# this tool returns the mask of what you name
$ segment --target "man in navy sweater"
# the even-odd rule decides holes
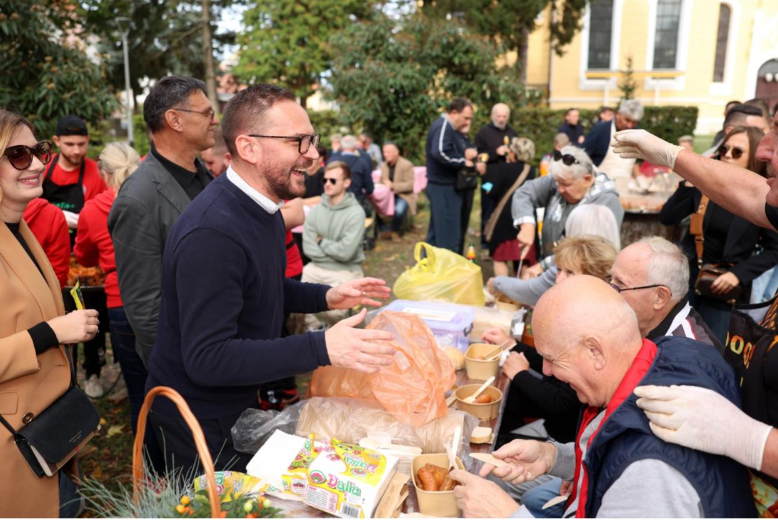
[[[466,166],[466,161],[471,161],[477,157],[477,148],[467,148],[465,139],[460,132],[470,126],[473,114],[472,104],[468,99],[459,98],[452,101],[447,112],[434,122],[428,132],[426,142],[426,160],[428,184],[426,189],[431,211],[427,242],[434,246],[444,248],[461,254],[462,225],[463,193],[455,189],[458,171]]]
[[[160,384],[176,389],[185,399],[201,425],[217,468],[244,471],[251,455],[235,451],[230,430],[244,409],[257,407],[257,389],[264,382],[308,372],[320,366],[333,365],[373,374],[390,363],[395,349],[375,342],[393,338],[388,332],[354,329],[365,317],[366,309],[324,331],[280,338],[284,312],[317,312],[333,309],[347,309],[359,305],[381,305],[375,298],[386,298],[391,292],[382,280],[364,277],[335,287],[302,283],[285,277],[286,259],[283,218],[278,210],[283,200],[303,195],[305,170],[318,158],[316,147],[318,140],[306,113],[289,90],[261,83],[240,92],[226,106],[223,118],[223,135],[233,161],[226,173],[214,181],[181,215],[168,236],[163,259],[162,296],[156,345],[150,359],[147,391]],[[167,465],[187,471],[197,467],[196,450],[187,426],[171,402],[161,399],[154,403],[151,419],[154,430],[166,451]]]

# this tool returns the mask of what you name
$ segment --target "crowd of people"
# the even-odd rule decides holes
[[[467,517],[642,516],[771,516],[778,511],[778,418],[773,401],[778,385],[772,378],[778,298],[762,298],[778,264],[778,187],[778,113],[757,100],[730,105],[710,158],[694,153],[687,135],[674,145],[637,128],[644,108],[634,99],[600,111],[600,121],[584,133],[578,109],[567,110],[537,172],[535,142],[510,125],[510,108],[501,102],[491,107],[490,121],[469,141],[474,105],[459,97],[430,125],[425,148],[430,244],[463,254],[476,190],[481,190],[480,237],[495,270],[484,290],[533,307],[534,347],[519,342],[501,369],[511,382],[501,436],[508,441],[493,454],[508,464],[482,467],[479,475],[454,470],[456,501]],[[86,123],[72,114],[58,122],[53,143],[36,139],[31,122],[9,110],[0,110],[0,288],[5,309],[0,317],[2,449],[1,516],[76,516],[79,512],[77,462],[72,456],[51,477],[37,478],[14,443],[15,433],[41,415],[68,389],[77,363],[72,345],[84,342],[85,392],[94,399],[104,394],[99,372],[105,358],[106,332],[127,386],[133,433],[146,392],[164,385],[182,394],[201,426],[217,468],[244,471],[251,456],[235,449],[230,430],[245,408],[280,409],[298,399],[293,377],[329,365],[373,374],[392,361],[391,333],[360,328],[368,306],[378,307],[391,291],[384,280],[364,277],[362,267],[372,225],[393,241],[411,225],[419,204],[414,167],[395,142],[374,143],[369,133],[332,135],[328,151],[290,90],[262,83],[236,93],[218,119],[201,80],[170,75],[156,82],[142,106],[152,148],[143,159],[127,143],[109,143],[94,162],[86,157],[90,139]],[[677,244],[655,235],[624,245],[620,234],[625,214],[614,180],[638,175],[647,169],[671,169],[684,179],[658,215],[663,224],[687,227]],[[196,446],[178,409],[165,399],[152,405],[145,441],[151,467],[200,472]],[[86,309],[72,310],[63,295],[72,254],[81,266],[99,266],[105,276],[104,301],[86,300]],[[378,210],[373,196],[378,184],[390,190],[395,210],[388,218]],[[286,327],[290,313],[305,314],[305,333]],[[482,339],[498,345],[510,340],[501,330],[489,328]],[[548,509],[548,500],[566,497]]]

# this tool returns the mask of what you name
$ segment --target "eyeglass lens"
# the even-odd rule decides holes
[[[737,147],[731,147],[731,156],[735,159],[739,159],[743,154],[743,150]],[[721,157],[725,156],[730,149],[727,145],[723,145],[719,147],[718,152]]]
[[[338,180],[334,178],[323,178],[323,183],[325,184],[329,182],[330,183],[334,185],[337,184]]]
[[[315,134],[313,135],[305,135],[300,137],[299,147],[298,150],[301,155],[307,153],[311,146],[315,147],[319,144],[320,134]]]
[[[569,154],[565,154],[563,155],[560,151],[556,150],[553,155],[553,159],[556,161],[562,160],[565,165],[570,166],[577,161],[575,157]]]

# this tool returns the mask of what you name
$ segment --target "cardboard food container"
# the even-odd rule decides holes
[[[503,396],[502,392],[493,386],[489,386],[483,391],[481,395],[487,394],[494,398],[493,402],[484,404],[476,403],[465,403],[463,400],[477,391],[481,385],[477,384],[469,384],[461,387],[455,391],[457,409],[471,414],[483,421],[487,421],[497,418]]]
[[[485,381],[493,376],[497,377],[499,370],[499,355],[493,361],[486,361],[476,358],[488,354],[496,349],[497,345],[482,343],[477,343],[470,346],[465,353],[465,365],[468,378],[472,379]]]
[[[504,295],[501,294],[497,299],[495,305],[497,309],[510,312],[516,312],[520,308],[520,304]]]
[[[431,492],[423,490],[417,478],[418,470],[427,463],[436,465],[445,468],[448,466],[448,456],[444,453],[442,454],[426,454],[415,457],[412,462],[413,480],[416,491],[420,512],[426,515],[438,517],[460,517],[462,513],[457,507],[453,491]],[[460,457],[456,457],[456,464],[459,469],[465,469]]]

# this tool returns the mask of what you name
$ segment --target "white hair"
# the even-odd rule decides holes
[[[689,288],[689,261],[679,247],[662,237],[653,236],[641,239],[638,243],[648,245],[652,253],[647,270],[647,284],[651,285],[655,284],[665,286],[671,291],[673,300],[677,301],[686,296]]]
[[[566,166],[562,160],[557,161],[552,160],[550,165],[549,172],[555,179],[561,178],[577,180],[582,178],[587,173],[593,176],[596,174],[594,165],[586,152],[576,146],[569,145],[562,148],[561,153],[564,155],[572,155],[578,162]]]
[[[620,231],[615,216],[610,208],[606,206],[598,204],[578,204],[569,215],[565,224],[565,237],[571,237],[589,235],[597,236],[603,238],[615,247],[616,251],[620,251]]]
[[[357,140],[355,136],[351,135],[345,135],[341,140],[341,145],[344,150],[351,150],[356,149],[357,144]]]
[[[622,102],[619,107],[618,112],[625,116],[631,120],[636,122],[641,120],[644,114],[644,108],[642,104],[639,100],[635,99],[630,99]]]

